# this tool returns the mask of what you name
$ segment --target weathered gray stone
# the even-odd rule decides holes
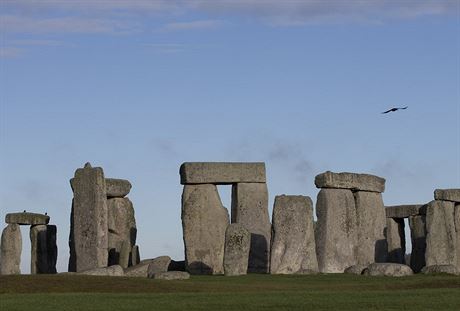
[[[388,250],[388,256],[387,260],[391,263],[396,263],[405,264],[405,254],[406,250],[405,235],[405,226],[403,218],[387,218],[387,226],[386,230]]]
[[[74,197],[72,207],[70,242],[70,249],[69,270],[78,272],[107,266],[108,262],[108,220],[106,188],[104,174],[102,168],[92,168],[88,162],[83,169],[76,169],[75,176],[71,182],[74,193]]]
[[[149,264],[147,274],[149,278],[154,278],[154,275],[158,273],[167,272],[169,266],[171,262],[171,258],[168,256],[161,256],[153,259]]]
[[[251,239],[251,235],[249,231],[241,225],[236,223],[233,223],[228,226],[226,230],[225,239],[224,264],[224,272],[226,276],[247,275]]]
[[[385,235],[386,221],[386,217],[385,210],[381,193],[363,191],[359,191],[354,193],[356,209],[358,230],[357,259],[358,264],[368,265],[368,264],[376,262],[387,262],[388,247]]]
[[[220,162],[187,162],[182,164],[180,168],[181,184],[222,184],[245,183],[266,183],[265,163],[254,162],[256,163]]]
[[[1,239],[0,252],[0,275],[21,274],[20,265],[22,246],[22,238],[19,224],[8,224],[4,229],[2,233]]]
[[[420,204],[418,205],[407,205],[387,206],[385,209],[386,213],[386,217],[391,218],[407,218],[410,216],[421,215],[425,215],[426,213],[426,205]]]
[[[185,185],[182,196],[182,216],[183,236],[185,248],[185,256],[187,271],[193,274],[220,274],[224,273],[223,264],[225,236],[225,231],[229,223],[228,211],[223,206],[215,185],[206,184],[202,185]]]
[[[336,173],[329,171],[327,171],[321,174],[320,174],[315,177],[315,184],[317,188],[330,188],[349,189],[353,190],[358,191],[384,192],[385,188],[385,179],[377,176],[367,174],[347,173],[349,172]]]
[[[115,197],[122,198],[126,196],[130,191],[132,187],[131,183],[127,180],[122,179],[106,178],[106,193],[108,198]]]
[[[232,186],[232,223],[238,223],[245,227],[251,234],[250,250],[248,268],[248,272],[269,273],[270,248],[271,234],[271,226],[268,211],[268,191],[266,183],[239,183]]]
[[[426,215],[421,215],[417,216],[409,216],[409,224],[411,231],[411,235],[412,249],[410,259],[410,266],[412,270],[416,273],[420,272],[422,268],[426,265],[425,261],[426,245]]]
[[[122,267],[118,265],[113,265],[113,266],[97,268],[83,271],[79,272],[79,274],[97,276],[124,276],[124,271]]]
[[[313,225],[313,204],[310,197],[304,196],[281,195],[275,197],[272,219],[272,236],[271,253],[270,274],[293,274],[302,271],[318,271],[318,264],[316,254],[315,239]]]
[[[460,203],[460,189],[436,189],[434,192],[434,196],[435,200],[441,200],[450,201],[458,203]]]
[[[185,280],[190,278],[190,274],[186,272],[180,271],[167,271],[169,272],[165,272],[157,273],[153,275],[153,279],[164,280]]]
[[[36,225],[30,227],[31,253],[31,274],[55,274],[56,272],[57,251],[56,238],[56,225]]]
[[[143,277],[147,278],[148,274],[148,268],[150,264],[155,260],[153,259],[146,259],[141,261],[137,264],[127,268],[128,269],[124,269],[124,276],[131,277]]]
[[[113,265],[120,264],[123,268],[127,268],[128,266],[132,265],[130,261],[132,247],[135,245],[137,232],[133,206],[131,201],[127,198],[112,198],[107,200],[108,212],[108,236],[109,256],[108,261],[109,265]]]
[[[366,268],[363,272],[364,275],[375,276],[383,276],[400,277],[413,275],[413,272],[409,266],[403,264],[391,263],[373,263]]]
[[[426,239],[426,249],[425,258],[427,266],[436,265],[456,265],[457,263],[456,244],[457,246],[454,215],[454,202],[436,200],[430,202],[428,205],[426,219],[426,228],[427,232]]]
[[[317,216],[316,235],[316,251],[320,273],[342,273],[346,268],[357,264],[356,258],[358,238],[358,228],[356,210],[354,197],[352,191],[347,189],[321,189],[317,198],[316,212]]]
[[[6,214],[5,218],[5,222],[9,224],[30,225],[45,225],[49,223],[50,217],[46,215],[35,213],[24,212],[20,212],[18,213],[10,213]]]
[[[357,264],[359,265],[356,265],[349,267],[344,270],[344,273],[349,274],[351,274],[362,275],[364,270],[369,266],[367,265]]]
[[[131,255],[131,262],[133,266],[136,265],[140,263],[140,254],[139,247],[138,245],[134,245],[132,248]]]
[[[446,274],[457,275],[459,274],[458,271],[454,265],[432,265],[430,266],[426,266],[420,271],[424,274]]]
[[[456,204],[454,208],[454,219],[456,231],[456,243],[457,241],[456,249],[457,263],[456,267],[458,272],[460,273],[460,204]]]

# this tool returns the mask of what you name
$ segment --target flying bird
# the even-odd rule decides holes
[[[382,114],[386,114],[392,112],[394,112],[400,110],[404,110],[408,108],[408,106],[404,107],[400,107],[392,108],[384,112],[382,112]]]

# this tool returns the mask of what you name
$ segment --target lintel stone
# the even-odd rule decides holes
[[[184,162],[180,168],[181,184],[212,184],[221,185],[239,183],[266,183],[265,163],[261,162],[191,162]]]
[[[356,191],[364,191],[377,192],[382,193],[385,189],[385,179],[374,175],[366,174],[362,174],[352,173],[346,172],[336,173],[329,171],[327,171],[321,174],[320,174],[315,177],[315,184],[317,188],[329,188],[348,189]]]
[[[436,189],[434,192],[434,196],[435,200],[453,201],[454,202],[460,203],[460,189]]]
[[[30,225],[45,225],[49,223],[50,217],[46,215],[35,213],[24,212],[20,212],[18,213],[12,213],[6,214],[5,221],[5,222],[9,224]]]
[[[422,215],[426,215],[426,205],[420,204],[414,204],[412,205],[407,205],[387,206],[385,209],[387,218],[407,218],[411,216]]]

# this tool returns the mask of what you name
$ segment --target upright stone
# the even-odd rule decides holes
[[[127,198],[112,198],[107,200],[108,210],[108,237],[109,257],[108,261],[109,265],[114,265],[119,264],[125,269],[125,263],[120,263],[122,248],[125,247],[125,254],[128,247],[130,249],[127,251],[128,259],[130,255],[132,247],[135,245],[137,233],[134,209],[131,201]],[[126,263],[130,262],[127,258]]]
[[[354,193],[356,207],[358,231],[357,258],[358,265],[359,264],[367,265],[375,262],[380,263],[387,262],[388,247],[385,235],[386,221],[386,214],[381,193],[364,191],[359,191]]]
[[[460,272],[460,204],[456,204],[454,210],[455,223],[456,233],[456,243],[457,241],[456,248],[457,263],[456,267],[459,274]]]
[[[56,239],[56,225],[36,225],[30,227],[31,253],[31,274],[52,274],[56,273],[57,250]]]
[[[182,216],[183,236],[185,248],[185,256],[187,271],[193,274],[220,274],[224,273],[223,264],[225,235],[225,231],[229,223],[228,211],[223,206],[215,185],[207,184],[201,185],[185,185],[182,196]]]
[[[405,254],[406,250],[405,235],[405,226],[403,218],[387,218],[387,232],[388,258],[388,262],[393,263],[405,264]]]
[[[420,272],[424,266],[426,266],[425,258],[426,248],[426,215],[420,215],[418,216],[409,216],[409,223],[411,234],[412,250],[410,260],[410,266],[412,270],[416,273]]]
[[[20,228],[19,224],[10,224],[5,227],[2,233],[1,239],[0,252],[0,275],[21,274],[20,265],[22,246],[22,240]]]
[[[457,265],[456,243],[457,245],[454,216],[454,202],[436,200],[430,202],[427,209],[426,222],[427,237],[426,238],[426,251],[425,258],[427,266],[436,265]]]
[[[249,231],[241,225],[236,223],[233,223],[228,226],[226,230],[225,239],[224,266],[225,275],[228,276],[247,275],[251,236]]]
[[[72,188],[74,192],[72,218],[71,238],[70,243],[71,248],[70,253],[69,268],[74,268],[78,272],[107,266],[108,262],[108,221],[106,187],[104,175],[102,168],[92,168],[88,162],[83,169],[76,169],[75,176],[71,182]]]
[[[134,266],[140,263],[140,254],[139,247],[138,245],[134,245],[132,248],[131,253],[131,262],[133,266]]]
[[[321,189],[318,195],[316,209],[317,216],[316,235],[316,248],[319,268],[320,272],[327,273],[342,273],[346,268],[357,264],[356,256],[358,245],[358,227],[355,203],[353,194],[351,190],[343,189]]]
[[[272,238],[271,251],[270,274],[291,274],[304,271],[318,272],[318,264],[316,254],[315,240],[313,224],[313,204],[311,198],[306,196],[293,196],[282,195],[275,197],[272,220]]]
[[[268,211],[268,191],[266,183],[240,183],[232,185],[232,223],[238,223],[245,227],[251,234],[251,240],[248,269],[248,272],[265,273],[269,272],[270,249],[271,231],[271,226]]]

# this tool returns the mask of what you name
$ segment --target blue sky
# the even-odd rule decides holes
[[[433,189],[460,187],[460,7],[459,1],[221,1],[4,1],[0,5],[0,214],[18,211],[48,212],[52,223],[57,224],[59,245],[58,271],[65,271],[67,266],[69,222],[72,193],[68,182],[76,169],[89,160],[94,166],[103,166],[106,176],[129,179],[134,184],[130,196],[136,211],[141,258],[169,255],[176,259],[183,259],[180,201],[179,165],[186,161],[266,161],[271,210],[275,194],[308,194],[315,202],[318,190],[314,185],[314,176],[326,170],[373,173],[386,178],[385,204],[424,203],[433,199]],[[22,271],[29,272],[28,228],[22,228],[24,245]],[[230,207],[229,187],[220,187],[223,204]],[[379,113],[394,106],[410,106],[407,110],[385,115]]]

